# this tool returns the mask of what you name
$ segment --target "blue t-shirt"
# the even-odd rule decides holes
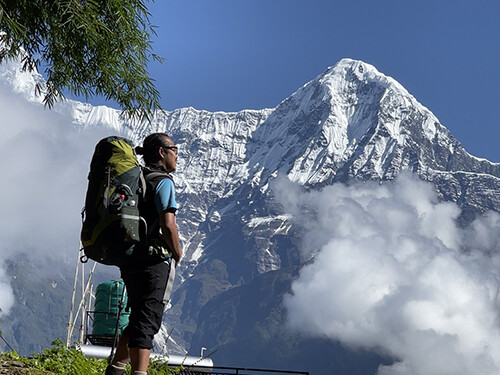
[[[160,213],[165,211],[176,212],[178,207],[175,198],[175,190],[173,182],[170,178],[165,178],[159,182],[156,188],[155,195],[155,206],[158,213]]]

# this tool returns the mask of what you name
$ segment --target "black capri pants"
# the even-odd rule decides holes
[[[136,267],[130,268],[121,268],[121,276],[124,281],[128,295],[128,307],[130,307],[129,323],[122,333],[129,338],[128,348],[152,349],[154,335],[160,330],[165,305],[164,296],[169,275],[170,263],[161,262],[156,264],[144,266],[140,268]]]

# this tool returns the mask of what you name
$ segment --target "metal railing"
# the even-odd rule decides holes
[[[209,367],[196,366],[191,371],[188,367],[187,369],[183,369],[178,373],[181,375],[205,375],[208,373],[212,375],[283,375],[287,374],[294,375],[309,375],[309,372],[305,371],[278,370],[266,369],[247,368],[229,367],[223,367],[219,366]]]
[[[119,318],[119,315],[130,315],[129,312],[124,311],[119,314],[118,312],[97,311],[89,310],[85,311],[86,318],[84,326],[84,340],[80,344],[86,344],[89,342],[94,345],[99,345],[108,347],[112,346],[114,339],[114,334],[104,335],[98,335],[88,332],[92,332],[89,329],[89,325],[93,326],[94,320],[96,314],[105,314],[117,319]]]

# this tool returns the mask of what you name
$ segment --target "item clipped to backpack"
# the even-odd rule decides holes
[[[120,266],[130,262],[135,246],[147,232],[147,226],[139,211],[140,202],[144,197],[146,186],[142,170],[135,153],[132,141],[119,137],[113,136],[102,139],[96,146],[90,166],[90,171],[88,177],[88,186],[84,209],[82,213],[83,219],[81,238],[85,255],[81,257],[84,263],[88,258],[103,264]]]

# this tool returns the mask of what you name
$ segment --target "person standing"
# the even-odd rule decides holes
[[[169,136],[163,133],[154,133],[144,138],[143,147],[136,147],[136,153],[143,156],[145,165],[144,174],[146,179],[145,218],[148,230],[148,245],[134,249],[134,263],[119,268],[127,290],[130,310],[129,324],[124,330],[119,340],[115,356],[106,369],[105,375],[124,375],[127,362],[131,362],[131,375],[146,375],[154,336],[160,330],[165,304],[168,302],[176,267],[182,256],[175,217],[177,209],[173,179],[170,174],[176,170],[178,150]]]

